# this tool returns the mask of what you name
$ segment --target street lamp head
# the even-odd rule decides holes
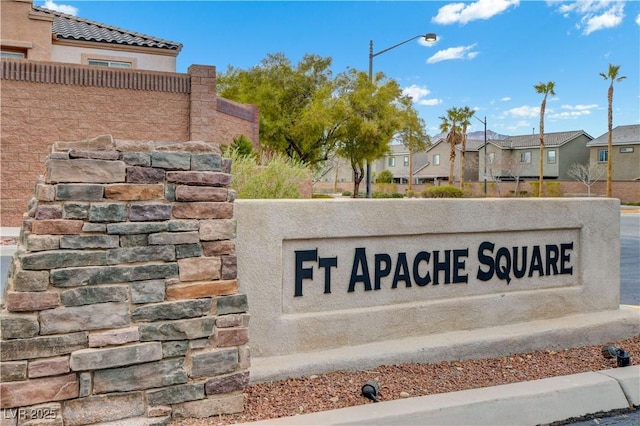
[[[428,33],[424,35],[424,40],[427,42],[435,42],[437,39],[437,37],[435,33]]]

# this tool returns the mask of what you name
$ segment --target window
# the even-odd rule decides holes
[[[26,56],[24,52],[18,51],[17,51],[4,50],[0,51],[0,57],[7,58],[24,59]]]
[[[433,164],[437,166],[438,165],[440,165],[440,155],[438,154],[434,154],[433,157]]]
[[[116,68],[132,68],[132,64],[129,62],[106,60],[89,59],[88,61],[88,65],[95,66],[109,67]]]
[[[389,157],[388,162],[388,166],[391,167],[395,167],[395,157]]]
[[[526,152],[522,152],[520,158],[520,162],[523,163],[530,164],[531,162],[531,152],[529,151],[524,151]]]
[[[404,165],[405,167],[409,165],[409,158],[410,157],[406,156],[404,158]]]
[[[622,153],[633,153],[634,151],[634,147],[620,147],[619,152]]]
[[[555,164],[556,162],[556,152],[555,150],[551,150],[547,152],[547,163],[550,164]]]
[[[608,161],[608,150],[606,149],[599,149],[598,152],[598,162],[602,163]]]

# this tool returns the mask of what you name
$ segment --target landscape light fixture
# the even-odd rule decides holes
[[[616,358],[618,367],[622,367],[629,366],[631,361],[629,354],[623,348],[610,345],[602,347],[601,351],[603,356],[608,359]]]
[[[369,53],[369,78],[370,82],[373,82],[373,58],[388,51],[407,43],[411,41],[419,38],[423,38],[427,42],[431,43],[437,41],[437,35],[434,33],[427,33],[415,36],[399,43],[375,53],[373,51],[373,40],[370,40]],[[367,160],[366,169],[366,197],[371,199],[371,164]]]
[[[374,380],[370,380],[365,383],[361,388],[361,392],[363,396],[375,402],[373,403],[378,402],[377,397],[379,390],[379,383]]]

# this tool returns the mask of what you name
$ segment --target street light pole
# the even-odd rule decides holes
[[[484,121],[473,115],[474,119],[475,118],[482,123],[483,123],[484,127],[484,171],[483,175],[484,181],[484,195],[486,198],[487,194],[487,120],[485,115],[484,120]]]
[[[373,51],[373,40],[370,40],[369,51],[369,79],[372,84],[373,82],[373,58],[386,52],[409,42],[416,39],[420,38],[424,38],[428,42],[434,42],[438,39],[435,33],[428,33],[426,34],[421,34],[413,37],[387,48],[375,53]],[[366,169],[366,197],[371,199],[371,164],[367,160]]]

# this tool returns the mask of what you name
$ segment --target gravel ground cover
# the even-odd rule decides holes
[[[224,425],[290,416],[372,403],[360,394],[361,387],[367,380],[377,380],[380,385],[379,401],[383,401],[457,391],[580,373],[617,368],[615,359],[607,359],[601,354],[603,344],[562,350],[545,350],[488,359],[442,362],[430,364],[409,364],[387,365],[364,371],[342,371],[266,383],[250,385],[244,390],[245,400],[245,413],[202,419],[184,419],[172,421],[171,426],[185,426]],[[640,335],[630,339],[609,343],[627,350],[631,358],[631,365],[640,365]]]

